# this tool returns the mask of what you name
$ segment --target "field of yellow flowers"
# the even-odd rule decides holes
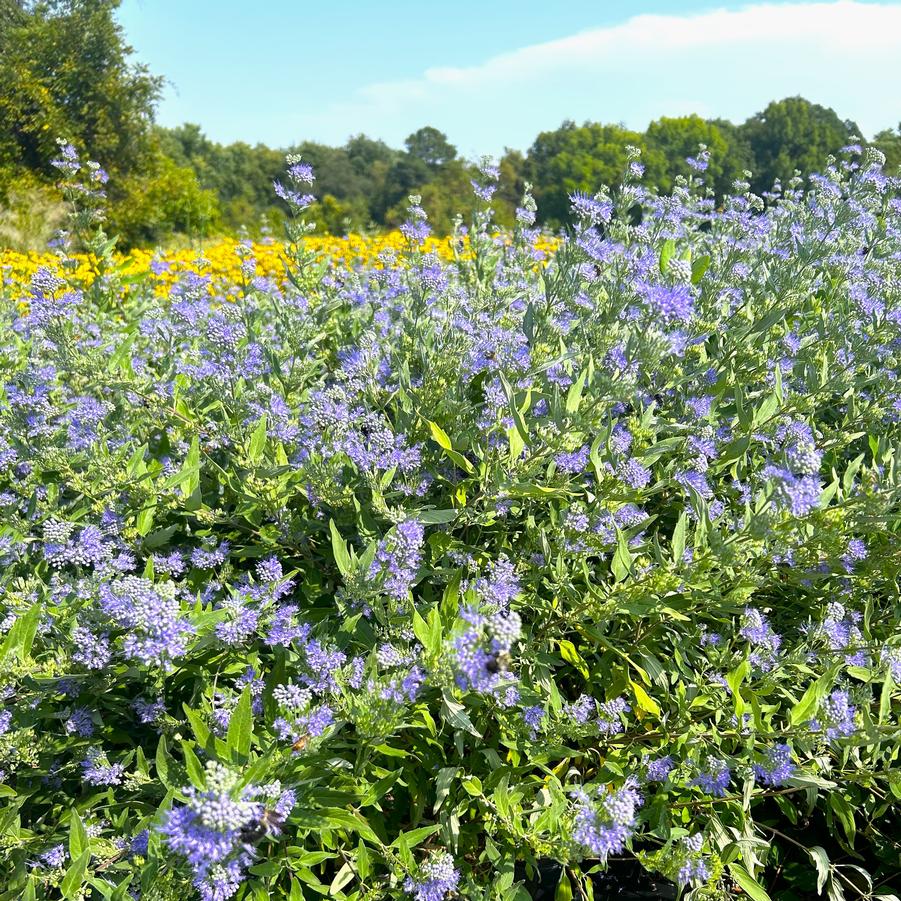
[[[212,285],[226,283],[233,285],[241,282],[242,258],[251,257],[256,261],[255,276],[281,279],[284,271],[282,244],[274,241],[246,244],[247,251],[238,252],[240,246],[235,240],[222,240],[205,247],[162,251],[146,249],[134,249],[119,257],[120,265],[119,274],[128,278],[153,277],[156,293],[165,294],[183,272],[201,271],[210,276]],[[398,230],[377,235],[309,236],[304,240],[305,248],[321,253],[346,266],[380,267],[405,247],[406,239]],[[42,266],[57,272],[60,267],[60,258],[52,252],[24,253],[0,248],[0,293],[14,293],[13,286],[27,285],[35,271]],[[444,260],[452,259],[454,254],[450,237],[429,237],[422,248],[426,252],[434,252]],[[92,282],[92,265],[90,257],[75,255],[77,268],[68,275],[77,281]],[[535,249],[539,254],[550,255],[556,247],[557,239],[543,235],[536,242]]]

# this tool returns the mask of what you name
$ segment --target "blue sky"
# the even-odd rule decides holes
[[[464,154],[498,153],[506,146],[525,150],[540,130],[557,127],[564,119],[621,122],[642,130],[654,117],[692,112],[741,121],[775,98],[800,94],[857,121],[866,136],[901,119],[901,3],[872,0],[806,0],[748,3],[702,0],[640,2],[621,0],[444,0],[439,4],[386,0],[379,2],[274,0],[124,0],[118,16],[139,59],[169,81],[157,118],[164,126],[196,121],[216,141],[244,140],[282,146],[308,138],[338,145],[353,133],[364,132],[399,147],[406,135],[425,123],[443,129]]]

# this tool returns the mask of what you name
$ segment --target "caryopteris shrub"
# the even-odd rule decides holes
[[[704,187],[705,153],[690,161],[696,174],[665,198],[643,187],[636,154],[617,189],[571,199],[581,224],[549,260],[535,250],[534,202],[526,195],[513,233],[495,234],[489,209],[498,171],[486,162],[474,187],[483,211],[454,235],[451,263],[419,250],[430,229],[417,197],[411,199],[407,249],[366,269],[346,268],[303,249],[315,174],[295,157],[277,191],[292,211],[282,280],[258,277],[248,246],[238,245],[242,276],[227,295],[213,293],[202,260],[162,299],[148,279],[126,277],[102,228],[104,174],[65,146],[60,161],[73,211],[56,272],[46,268],[2,302],[0,426],[0,699],[0,900],[20,899],[488,899],[529,901],[539,872],[557,862],[557,900],[601,898],[601,871],[628,857],[695,898],[891,897],[899,882],[901,707],[901,468],[901,201],[876,152],[850,148],[807,188],[792,183],[763,200],[743,185],[718,209]],[[66,260],[77,243],[94,253],[94,276],[77,283]]]

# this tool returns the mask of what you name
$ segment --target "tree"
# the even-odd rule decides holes
[[[345,150],[352,164],[359,175],[363,176],[370,175],[375,167],[382,163],[386,168],[400,155],[400,151],[393,149],[382,141],[371,139],[362,133],[349,138],[345,145]]]
[[[405,147],[409,155],[433,168],[441,167],[457,157],[457,150],[448,140],[446,135],[434,127],[426,126],[409,135],[405,140]]]
[[[769,191],[776,180],[786,183],[797,169],[806,174],[823,170],[829,155],[837,152],[861,133],[855,122],[840,119],[834,110],[808,101],[799,96],[769,103],[765,110],[746,121],[740,129],[749,143],[756,165],[751,187],[758,192]]]
[[[901,122],[896,130],[884,129],[875,135],[872,144],[886,156],[884,171],[889,174],[896,175],[901,167]]]
[[[731,185],[746,167],[748,160],[737,151],[737,142],[731,142],[718,123],[704,120],[698,114],[678,117],[664,117],[650,123],[645,136],[648,147],[656,150],[665,157],[666,179],[658,185],[662,190],[671,191],[677,176],[698,175],[685,160],[689,158],[697,158],[700,144],[705,144],[710,155],[707,170],[702,173],[706,183],[715,189],[719,196],[731,189]]]
[[[729,120],[719,119],[707,120],[717,128],[727,143],[726,158],[729,162],[725,167],[720,182],[715,183],[715,188],[718,196],[732,192],[735,180],[745,180],[745,172],[749,171],[753,173],[755,166],[753,154],[750,144],[741,126],[736,125]]]
[[[525,183],[527,179],[527,165],[525,156],[519,151],[507,148],[499,161],[500,176],[497,191],[492,201],[492,206],[495,211],[495,220],[498,224],[508,228],[513,226],[515,219],[515,211],[522,201]]]
[[[557,226],[570,221],[569,195],[576,191],[594,193],[604,185],[614,186],[619,184],[628,165],[627,146],[632,145],[647,150],[643,135],[620,126],[589,123],[579,126],[568,120],[558,130],[540,133],[528,152],[527,165],[529,179],[534,185],[540,221]],[[641,158],[646,167],[646,179],[649,184],[658,184],[666,175],[665,159],[657,148],[651,148]]]
[[[0,166],[25,168],[48,177],[55,173],[50,164],[57,154],[56,138],[63,137],[74,142],[90,158],[95,159],[114,174],[133,171],[149,153],[149,129],[163,80],[150,75],[144,66],[130,63],[131,51],[114,16],[120,0],[1,0],[0,5],[0,135]]]
[[[219,218],[217,194],[201,187],[193,170],[187,166],[179,166],[171,159],[159,153],[153,157],[147,170],[122,178],[119,186],[121,200],[110,209],[110,232],[119,235],[123,246],[142,245],[164,243],[177,233],[197,237],[206,236]]]
[[[458,214],[468,218],[476,207],[476,202],[471,183],[475,173],[475,168],[461,160],[452,160],[441,167],[439,171],[420,184],[411,186],[386,213],[386,224],[398,227],[408,216],[408,194],[416,194],[422,196],[421,204],[428,216],[430,225],[436,234],[448,234],[452,231],[454,219]]]
[[[156,129],[156,140],[162,152],[181,166],[186,166],[193,170],[200,187],[213,192],[217,197],[223,225],[233,231],[243,227],[253,228],[264,217],[276,219],[280,216],[273,191],[273,181],[282,175],[285,165],[285,153],[259,144],[252,146],[242,141],[223,146],[208,139],[197,125],[188,123],[173,129]]]
[[[432,180],[433,170],[420,158],[407,154],[403,154],[390,166],[385,175],[384,186],[380,196],[374,198],[371,207],[375,221],[384,223],[388,210],[400,203],[405,203],[407,197],[413,193],[421,193],[421,188]]]

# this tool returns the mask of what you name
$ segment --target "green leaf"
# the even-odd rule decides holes
[[[237,755],[244,759],[249,753],[253,728],[252,717],[252,702],[250,686],[246,686],[242,692],[241,696],[231,715],[227,733],[227,748],[233,757]]]
[[[716,461],[719,466],[725,466],[742,457],[747,451],[750,445],[750,437],[746,435],[738,438],[729,443],[718,456]]]
[[[744,700],[741,694],[741,685],[750,673],[751,668],[748,660],[744,660],[726,675],[726,681],[731,690],[733,697],[733,703],[736,716],[740,723],[745,709],[745,705]]]
[[[78,858],[71,863],[60,885],[60,890],[65,899],[74,899],[79,896],[85,871],[90,860],[91,854],[90,850],[85,850]]]
[[[434,824],[434,825],[416,828],[402,833],[392,842],[391,847],[394,848],[399,847],[401,843],[405,844],[410,849],[414,848],[433,835],[440,829],[440,824]]]
[[[423,643],[427,651],[436,656],[440,653],[443,641],[443,631],[440,613],[435,606],[428,612],[426,637]]]
[[[555,890],[554,901],[572,901],[573,897],[573,893],[571,884],[565,868],[561,872],[560,878]]]
[[[515,427],[519,434],[524,446],[529,443],[529,434],[527,426],[521,412],[516,403],[514,389],[501,371],[500,379],[508,401],[508,408]]]
[[[0,648],[0,661],[10,655],[16,658],[22,658],[27,657],[31,650],[40,618],[42,614],[42,604],[36,603],[31,606],[27,612],[17,617]]]
[[[747,870],[744,866],[737,862],[733,862],[728,865],[729,872],[734,880],[749,897],[754,901],[772,901],[769,895],[763,887]]]
[[[817,872],[817,894],[821,895],[830,873],[830,863],[828,855],[825,849],[820,846],[814,846],[807,849],[813,863]]]
[[[891,706],[892,694],[894,687],[894,683],[891,669],[888,669],[885,676],[881,690],[879,711],[878,718],[878,723],[882,725],[888,722],[891,711]]]
[[[332,542],[333,554],[340,573],[346,578],[350,577],[353,573],[353,567],[351,557],[346,544],[337,527],[334,520],[330,520],[330,530]]]
[[[257,463],[261,457],[267,441],[268,435],[267,430],[268,426],[267,419],[265,412],[260,418],[256,427],[251,437],[248,448],[248,457],[251,463]]]
[[[191,747],[186,741],[182,741],[182,749],[185,767],[192,785],[198,789],[204,789],[206,786],[206,778],[204,769],[197,756]]]
[[[697,285],[701,280],[708,269],[712,260],[708,254],[700,257],[693,261],[691,268],[691,281],[693,285]]]
[[[617,530],[617,547],[611,565],[611,569],[617,582],[622,581],[631,573],[632,555],[627,543],[625,535],[622,531]]]
[[[181,491],[185,497],[191,497],[200,485],[200,462],[199,439],[196,435],[192,441],[189,451],[182,469],[185,474],[185,478],[181,484]]]
[[[116,349],[108,359],[108,371],[115,372],[121,371],[127,374],[132,374],[131,350],[135,341],[137,332],[133,330],[118,344]]]
[[[431,639],[431,631],[428,624],[418,611],[414,607],[412,618],[412,625],[415,636],[427,650],[431,650],[429,646]]]
[[[135,521],[135,526],[139,535],[144,536],[148,535],[153,527],[157,506],[153,504],[142,509],[138,514]]]
[[[361,880],[366,880],[371,872],[371,860],[369,852],[366,845],[361,840],[358,844],[356,856],[356,866]]]
[[[856,826],[854,812],[846,798],[841,794],[836,792],[830,794],[828,800],[829,805],[841,824],[849,845],[853,847],[856,834]]]
[[[865,458],[865,453],[861,453],[853,460],[849,464],[842,478],[842,488],[845,495],[848,495],[851,491],[857,474]]]
[[[558,645],[561,657],[567,662],[574,666],[585,679],[589,679],[589,671],[585,661],[579,653],[575,646],[571,641],[565,640],[558,640]]]
[[[132,877],[128,874],[114,891],[110,897],[110,901],[125,901],[131,897],[128,891]]]
[[[434,422],[429,420],[428,422],[433,440],[446,450],[452,450],[453,448],[450,438],[447,434],[439,425]]]
[[[355,879],[355,872],[353,867],[349,861],[343,864],[336,874],[329,887],[329,894],[333,896],[340,894],[343,889]],[[266,894],[267,899],[271,897],[267,892]]]
[[[808,722],[813,716],[825,696],[834,683],[836,675],[840,667],[837,665],[833,665],[808,687],[801,699],[793,706],[789,717],[791,726],[797,726]]]
[[[200,713],[183,703],[183,709],[191,727],[196,741],[199,746],[205,749],[209,747],[211,733],[209,728],[204,721]]]
[[[664,274],[666,273],[671,259],[675,255],[676,247],[674,239],[667,239],[662,246],[660,254],[659,263],[660,272]]]
[[[784,388],[783,383],[782,368],[779,364],[773,367],[774,379],[774,391],[781,407],[784,402]]]
[[[779,401],[775,392],[771,392],[755,411],[752,420],[752,426],[756,426],[768,422],[779,408]]]
[[[469,733],[479,738],[482,737],[473,724],[463,704],[460,703],[453,699],[449,693],[445,691],[442,697],[442,708],[441,706],[442,717],[455,728]]]
[[[357,832],[360,836],[375,844],[381,844],[380,840],[366,819],[360,814],[354,811],[337,808],[321,808],[317,810],[299,808],[291,817],[291,823],[301,828],[318,830],[329,829],[343,829]]]
[[[172,787],[169,781],[169,763],[171,759],[168,753],[167,745],[165,735],[161,735],[159,740],[155,757],[155,763],[157,776],[166,789]]]
[[[688,520],[687,512],[683,511],[680,515],[673,532],[672,543],[673,562],[678,565],[682,563],[682,559],[685,551]]]
[[[451,786],[460,768],[455,765],[450,767],[444,767],[439,770],[435,783],[436,791],[433,809],[433,813],[437,813],[440,809],[449,794]]]
[[[171,476],[164,483],[164,489],[179,488],[183,497],[190,497],[199,486],[200,474],[200,461],[199,438],[195,434],[185,459],[179,471]]]
[[[444,524],[454,521],[459,515],[459,511],[451,509],[439,509],[434,510],[420,510],[416,512],[416,519],[423,524],[431,524],[433,525]]]
[[[644,687],[634,681],[628,680],[634,694],[637,706],[641,709],[649,713],[659,716],[661,712],[660,708],[656,701],[647,693]]]
[[[581,373],[577,379],[570,386],[568,390],[565,405],[566,413],[572,415],[578,411],[588,372],[586,367]]]
[[[431,432],[432,439],[443,449],[448,457],[459,467],[470,475],[474,470],[472,463],[464,455],[453,449],[450,439],[445,431],[435,423],[429,420],[428,422]]]
[[[71,812],[69,835],[69,851],[70,857],[73,861],[80,857],[85,850],[89,847],[89,841],[86,829],[82,820],[77,811],[73,808]]]
[[[509,457],[512,463],[519,460],[526,445],[519,430],[516,426],[512,426],[506,430],[509,447]]]

